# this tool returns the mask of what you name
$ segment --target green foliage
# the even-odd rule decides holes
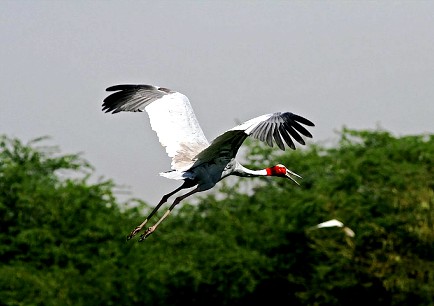
[[[317,290],[308,290],[298,294],[304,305],[327,304],[338,305],[347,303],[346,298],[353,299],[357,293],[357,300],[375,304],[406,305],[431,305],[434,300],[434,265],[432,261],[434,254],[434,137],[425,135],[394,138],[390,133],[382,131],[362,131],[344,130],[338,147],[329,149],[318,147],[277,157],[270,151],[271,159],[278,159],[286,165],[298,165],[296,171],[305,176],[300,189],[290,190],[278,181],[267,181],[265,186],[255,188],[255,195],[271,198],[279,191],[279,199],[292,198],[285,208],[292,210],[287,219],[297,228],[335,218],[343,221],[357,233],[354,239],[336,236],[336,230],[308,231],[310,246],[305,251],[320,259],[318,263],[311,261],[314,265],[312,278],[307,282]],[[264,166],[260,157],[265,152],[255,147],[256,152],[250,159],[251,164],[258,167]],[[274,214],[285,214],[279,210],[280,206],[274,210]]]
[[[125,241],[125,235],[147,215],[151,207],[140,201],[131,201],[124,207],[117,203],[112,192],[114,185],[110,180],[91,183],[92,167],[77,155],[62,155],[54,148],[41,146],[42,138],[28,144],[4,136],[0,138],[0,305],[226,305],[347,305],[351,303],[377,305],[432,305],[434,301],[434,190],[434,135],[395,137],[384,131],[358,131],[343,129],[339,144],[330,148],[312,145],[305,149],[282,153],[254,142],[248,144],[248,165],[255,169],[282,163],[303,176],[300,187],[284,179],[274,178],[224,180],[220,183],[218,192],[202,197],[198,204],[182,204],[145,242]],[[312,229],[315,224],[334,218],[339,219],[355,231],[356,237],[349,237],[339,228]],[[264,165],[264,155],[270,163]]]
[[[91,167],[77,155],[64,155],[56,156],[56,147],[36,147],[43,139],[37,139],[28,145],[24,145],[16,139],[9,139],[3,136],[0,140],[0,222],[0,235],[0,300],[3,305],[77,305],[100,301],[100,291],[112,299],[114,285],[106,282],[107,275],[114,274],[111,270],[117,264],[123,251],[113,239],[119,236],[120,224],[126,225],[126,219],[120,210],[111,191],[113,185],[109,180],[92,185],[88,183]],[[72,171],[77,178],[72,179],[67,173]]]

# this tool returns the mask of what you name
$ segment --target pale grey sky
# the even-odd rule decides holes
[[[83,153],[83,157],[96,167],[96,174],[113,179],[117,184],[131,186],[131,196],[139,197],[151,204],[156,204],[162,195],[179,186],[179,182],[160,177],[159,172],[169,170],[170,162],[149,124],[146,114],[130,113],[108,114],[101,112],[101,103],[106,95],[105,88],[116,84],[131,83],[152,84],[180,91],[189,97],[204,132],[210,140],[239,122],[266,113],[278,111],[292,111],[308,118],[317,125],[312,131],[314,138],[307,143],[334,142],[343,125],[357,129],[374,129],[378,126],[398,135],[434,133],[434,1],[11,1],[3,0],[0,4],[0,92],[1,98],[0,133],[26,141],[44,135],[53,137],[47,144],[59,145],[64,153]],[[289,165],[291,169],[297,172],[297,165]]]

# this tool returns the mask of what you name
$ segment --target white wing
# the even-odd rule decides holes
[[[107,91],[117,91],[104,99],[103,108],[106,112],[116,113],[122,111],[141,112],[145,110],[149,116],[152,129],[156,132],[160,142],[165,148],[168,156],[172,158],[171,169],[183,171],[190,168],[199,152],[210,145],[204,134],[194,113],[190,103],[187,97],[181,93],[164,88],[148,85],[117,85],[107,88]]]
[[[350,237],[354,237],[355,235],[354,231],[350,228],[344,225],[341,221],[334,219],[320,223],[313,227],[314,228],[321,228],[334,227],[338,227],[342,228],[345,234]]]
[[[320,223],[315,226],[317,228],[334,227],[343,227],[344,225],[341,221],[334,219]]]

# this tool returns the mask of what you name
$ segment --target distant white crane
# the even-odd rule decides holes
[[[318,224],[310,228],[311,229],[316,229],[333,227],[337,227],[342,228],[343,232],[348,236],[350,237],[354,237],[355,235],[354,231],[350,228],[346,226],[345,225],[345,224],[340,221],[336,219],[332,219]]]
[[[134,237],[145,225],[148,221],[171,196],[183,189],[196,187],[190,191],[176,198],[170,207],[160,219],[143,233],[138,241],[142,241],[154,232],[158,226],[170,213],[178,203],[189,196],[209,189],[215,186],[217,182],[230,175],[243,177],[276,176],[290,179],[298,184],[294,177],[302,177],[280,164],[261,170],[254,170],[248,169],[239,163],[235,158],[238,151],[244,140],[249,136],[259,139],[273,148],[274,141],[281,150],[285,150],[285,142],[291,149],[295,150],[293,139],[305,146],[305,142],[300,134],[311,138],[312,134],[301,125],[314,126],[312,122],[305,118],[290,112],[279,112],[267,114],[249,120],[225,132],[209,143],[204,134],[198,122],[188,99],[185,95],[169,89],[150,85],[116,85],[105,89],[110,92],[115,92],[104,98],[102,111],[116,113],[123,111],[138,112],[147,111],[152,129],[156,132],[160,142],[172,159],[170,171],[161,173],[159,175],[172,179],[185,181],[180,187],[165,195],[145,220],[128,235],[127,239]]]

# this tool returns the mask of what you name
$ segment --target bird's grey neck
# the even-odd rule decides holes
[[[250,177],[267,176],[267,171],[264,169],[256,170],[252,170],[247,168],[240,164],[240,163],[237,162],[236,161],[234,170],[232,174],[235,175],[242,177]]]

